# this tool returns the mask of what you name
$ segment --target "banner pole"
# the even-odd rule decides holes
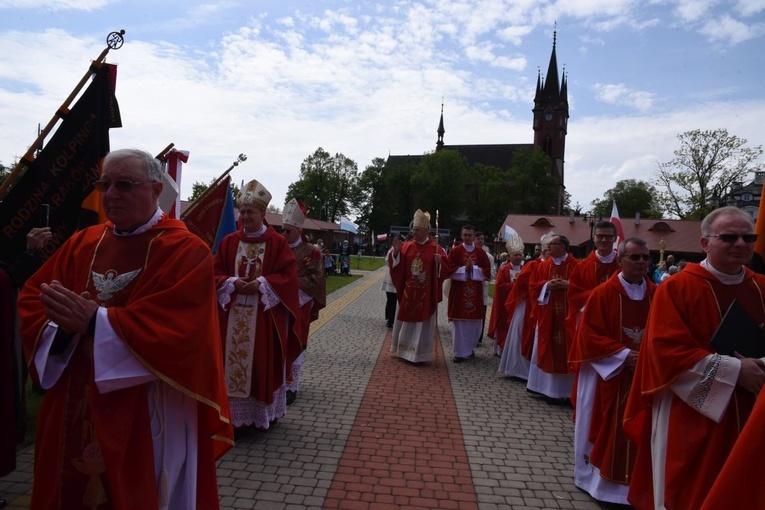
[[[247,161],[247,156],[240,153],[235,160],[227,170],[207,187],[203,193],[192,202],[181,215],[180,219],[182,220],[194,211],[199,203],[201,203],[201,199],[209,193],[241,162]]]
[[[34,152],[41,146],[43,141],[60,119],[66,116],[69,111],[70,104],[76,97],[93,74],[102,64],[106,56],[111,49],[117,50],[123,46],[125,30],[121,30],[118,32],[111,32],[106,38],[107,46],[95,60],[89,66],[88,70],[63,103],[45,127],[39,134],[37,138],[18,162],[0,187],[0,197],[4,197],[8,189],[26,166],[34,161]]]

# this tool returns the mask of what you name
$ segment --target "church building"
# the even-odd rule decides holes
[[[545,77],[538,73],[533,111],[533,128],[534,136],[532,144],[495,144],[449,145],[444,142],[444,131],[443,104],[437,134],[436,151],[445,149],[457,151],[470,164],[481,164],[498,168],[507,168],[516,150],[523,148],[529,149],[540,148],[550,157],[552,163],[549,174],[558,181],[558,192],[551,206],[550,212],[554,214],[562,214],[565,188],[564,177],[565,142],[569,115],[569,106],[567,94],[567,79],[565,71],[561,81],[559,77],[556,53],[556,44],[557,32],[554,32],[552,52]],[[404,155],[390,155],[386,163],[388,167],[409,163],[418,163],[422,156]]]

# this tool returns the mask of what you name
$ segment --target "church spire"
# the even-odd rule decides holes
[[[547,73],[544,82],[544,93],[545,99],[550,100],[555,99],[557,100],[560,94],[557,59],[556,54],[557,28],[554,32],[553,46],[550,60]]]
[[[443,99],[442,99],[440,120],[437,132],[438,136],[437,145],[436,149],[437,151],[443,148],[444,144],[443,138],[445,133],[443,117]]]

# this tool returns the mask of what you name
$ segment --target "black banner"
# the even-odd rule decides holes
[[[115,66],[103,64],[85,91],[63,120],[48,143],[26,170],[0,204],[0,259],[10,263],[26,249],[26,235],[32,228],[44,226],[46,215],[54,237],[44,249],[43,258],[46,258],[77,230],[82,200],[93,190],[93,182],[99,178],[101,160],[109,151],[109,127],[121,127],[120,113],[114,93]]]

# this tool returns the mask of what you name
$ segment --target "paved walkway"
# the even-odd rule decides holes
[[[269,432],[250,432],[219,462],[218,475],[222,508],[275,510],[286,509],[482,509],[568,508],[597,510],[602,507],[572,485],[572,425],[570,409],[548,404],[526,393],[524,383],[495,375],[498,363],[485,339],[475,357],[456,365],[451,361],[451,338],[443,304],[440,310],[435,362],[416,367],[389,354],[390,331],[384,321],[385,294],[380,291],[381,269],[334,293],[320,319],[313,324],[298,397],[284,418]],[[18,470],[0,481],[0,496],[11,500],[10,508],[27,508],[31,486],[31,449],[20,453]]]

